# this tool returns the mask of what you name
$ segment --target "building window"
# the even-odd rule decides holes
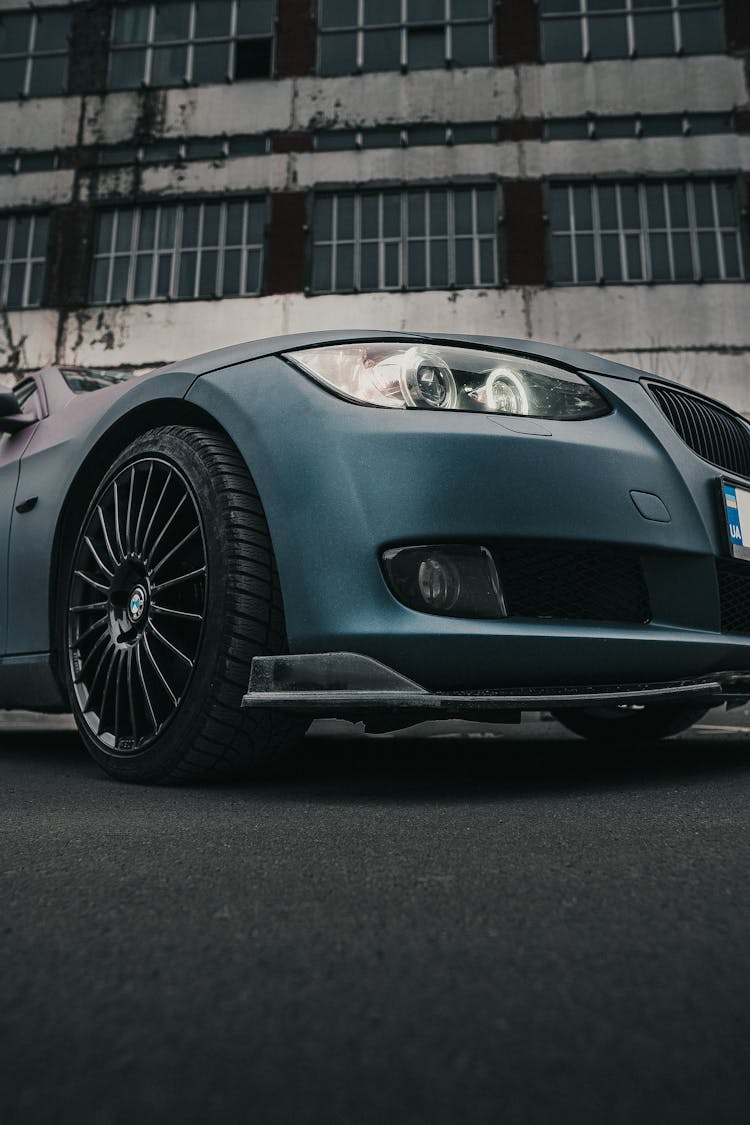
[[[211,83],[268,77],[272,74],[275,0],[177,0],[173,3],[128,5],[114,8],[108,83],[110,89],[132,89],[143,84],[154,87],[179,85],[184,82]]]
[[[542,43],[542,58],[546,61],[613,58],[721,52],[725,49],[722,0],[540,0]]]
[[[0,308],[26,308],[40,306],[42,298],[49,229],[49,215],[21,213],[13,215],[0,215]]]
[[[66,88],[68,60],[68,39],[71,17],[69,11],[44,10],[38,11],[13,11],[0,14],[0,98],[5,99],[58,95],[64,93]]]
[[[487,66],[495,62],[492,10],[491,0],[319,0],[318,71],[324,75],[348,74],[363,71],[436,68],[451,64],[457,66]]]
[[[737,191],[733,180],[669,180],[646,182],[552,184],[550,191],[550,208],[553,280],[559,283],[711,281],[741,280],[744,276]]]
[[[151,206],[105,210],[97,214],[90,298],[93,303],[107,303],[242,296],[259,294],[261,287],[266,204],[263,198],[242,200]]]
[[[573,140],[627,138],[646,138],[672,136],[708,135],[733,132],[735,125],[732,113],[692,113],[688,114],[654,114],[623,116],[597,116],[551,119],[544,121],[544,140]]]
[[[486,187],[397,189],[356,193],[321,193],[315,199],[313,221],[313,289],[314,293],[410,289],[431,289],[498,285],[497,225],[498,221],[498,199],[495,187]]]

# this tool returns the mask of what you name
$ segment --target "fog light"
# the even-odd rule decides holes
[[[498,573],[491,552],[483,546],[465,545],[426,545],[390,549],[383,553],[382,560],[387,579],[394,594],[405,605],[422,612],[457,617],[498,619],[507,615]]]

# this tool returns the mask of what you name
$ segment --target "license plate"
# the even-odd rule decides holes
[[[750,560],[750,490],[724,481],[723,486],[723,493],[729,540],[734,557]]]

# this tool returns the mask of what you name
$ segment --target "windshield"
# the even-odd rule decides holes
[[[99,390],[130,379],[134,377],[134,373],[129,371],[108,371],[79,367],[61,367],[60,371],[68,387],[76,394]]]

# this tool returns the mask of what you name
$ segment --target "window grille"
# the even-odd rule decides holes
[[[494,34],[491,0],[319,0],[318,25],[318,69],[320,74],[331,75],[370,71],[435,68],[449,64],[457,66],[486,66],[495,63]]]
[[[708,281],[741,280],[744,274],[736,184],[730,180],[666,180],[662,181],[552,184],[550,188],[550,214],[553,280],[560,283]]]
[[[176,0],[172,3],[123,5],[114,9],[109,66],[109,89],[127,89],[141,86],[172,86],[184,83],[210,83],[267,77],[272,74],[275,9],[275,0]]]
[[[354,193],[322,192],[315,199],[313,221],[313,291],[317,293],[334,292],[488,286],[498,285],[497,225],[498,221],[498,195],[493,185],[472,187],[395,189]]]
[[[261,291],[266,204],[262,198],[239,200],[151,206],[103,210],[97,215],[90,297],[93,304],[256,295]]]
[[[0,308],[27,308],[40,306],[42,299],[49,230],[49,215],[41,213],[0,214]]]
[[[722,0],[540,0],[542,58],[546,61],[632,57],[721,52],[725,49]]]
[[[71,18],[70,12],[46,9],[34,10],[0,12],[0,99],[59,95],[65,92],[68,66],[68,40]]]

